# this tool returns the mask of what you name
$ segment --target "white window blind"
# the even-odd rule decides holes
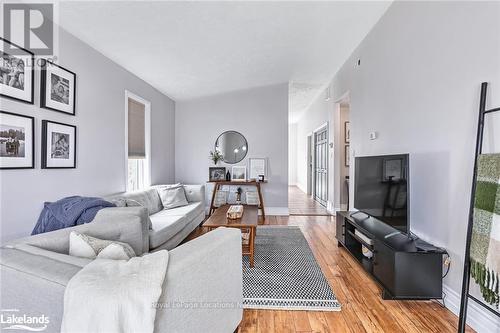
[[[145,105],[134,100],[129,98],[128,101],[128,157],[131,159],[146,159],[145,128]]]

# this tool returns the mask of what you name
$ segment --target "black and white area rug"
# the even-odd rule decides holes
[[[299,227],[283,226],[259,226],[256,233],[254,267],[250,269],[247,255],[243,259],[243,307],[251,309],[306,310],[329,311],[340,311],[341,307],[320,268],[306,240]]]

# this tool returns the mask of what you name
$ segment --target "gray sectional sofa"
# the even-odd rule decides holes
[[[136,202],[147,209],[147,214],[141,212],[138,214],[141,218],[150,220],[149,237],[149,250],[152,251],[163,249],[171,249],[175,247],[201,223],[205,217],[205,190],[204,185],[184,185],[188,205],[180,207],[168,209],[164,209],[159,195],[156,188],[163,185],[157,185],[148,190],[135,192],[117,194],[104,198],[117,203],[122,199],[126,202]],[[98,213],[100,214],[110,214],[122,208],[105,208]]]
[[[50,318],[46,332],[59,332],[62,319],[64,292],[68,281],[91,260],[69,256],[69,235],[72,230],[99,238],[128,243],[138,255],[161,248],[174,248],[200,221],[198,199],[203,197],[203,187],[187,187],[190,204],[183,209],[179,208],[174,215],[167,214],[165,210],[159,210],[148,216],[155,200],[149,200],[151,207],[105,208],[98,213],[92,223],[32,236],[13,241],[0,248],[1,303],[2,309],[19,309],[18,315],[37,316],[45,315]],[[219,228],[171,250],[166,277],[155,320],[155,332],[234,332],[242,318],[242,278],[241,233],[236,229]],[[146,191],[141,194],[126,194],[127,197],[152,197],[153,192]],[[154,229],[149,229],[149,216]]]

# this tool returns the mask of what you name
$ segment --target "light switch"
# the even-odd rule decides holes
[[[378,135],[378,133],[374,131],[375,132],[370,132],[369,135],[370,140],[374,140],[377,139]]]

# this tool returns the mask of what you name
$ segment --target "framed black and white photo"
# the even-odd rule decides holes
[[[348,167],[350,166],[350,154],[349,145],[345,145],[345,166]]]
[[[225,180],[226,170],[226,168],[224,167],[209,167],[209,181],[221,181]]]
[[[350,143],[350,123],[349,121],[345,121],[344,124],[344,131],[345,143]]]
[[[34,100],[34,55],[33,53],[14,44],[0,37],[0,96],[5,97],[32,104]]]
[[[59,168],[76,168],[76,126],[44,120],[42,122],[42,169]]]
[[[58,65],[45,61],[42,67],[41,76],[40,106],[47,109],[60,112],[71,115],[75,115],[76,85],[76,74]]]
[[[23,169],[34,168],[34,158],[35,154],[34,143],[34,118],[29,116],[22,115],[3,111],[0,111],[0,169]]]
[[[267,178],[266,158],[250,158],[249,161],[249,179],[254,180],[258,180],[261,175],[265,178]]]
[[[246,170],[247,170],[246,166],[232,166],[231,182],[232,181],[246,181]]]

